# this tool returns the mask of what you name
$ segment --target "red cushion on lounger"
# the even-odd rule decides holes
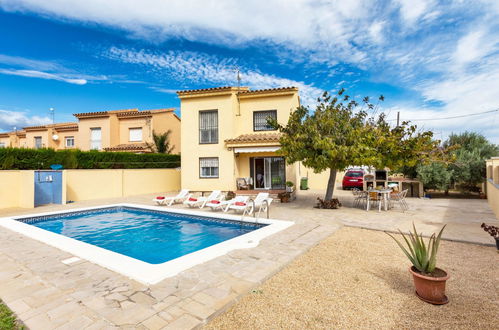
[[[234,204],[238,206],[244,206],[247,204],[243,202],[235,202]]]
[[[221,202],[218,200],[213,200],[211,201],[210,202],[210,203],[214,204],[218,204]]]
[[[159,196],[155,198],[158,200],[163,200],[166,198],[163,196]]]
[[[190,197],[189,200],[190,201],[197,201],[197,199],[195,198]]]

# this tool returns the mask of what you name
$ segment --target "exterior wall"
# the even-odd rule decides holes
[[[96,128],[101,127],[102,141],[101,148],[109,147],[111,139],[110,130],[110,122],[108,117],[102,117],[100,118],[88,118],[80,119],[78,125],[79,126],[78,133],[78,140],[79,142],[77,146],[80,150],[86,151],[90,150],[90,146],[91,128]]]
[[[487,171],[487,179],[486,186],[487,198],[490,206],[494,212],[497,218],[499,219],[499,157],[494,157],[491,159],[486,161]]]
[[[321,190],[326,191],[330,173],[329,169],[320,173],[314,173],[313,169],[308,168],[300,164],[300,177],[308,177],[308,185],[309,189],[314,190]],[[341,186],[344,174],[344,172],[337,172],[335,184],[335,189]]]
[[[117,144],[131,144],[148,142],[148,143],[152,142],[152,131],[151,118],[141,117],[143,118],[128,118],[120,119],[118,125],[119,123],[119,139]],[[142,141],[133,142],[129,140],[129,128],[142,128]]]
[[[9,136],[7,137],[0,137],[0,145],[4,145],[4,147],[10,147],[14,146],[12,144],[11,137]]]
[[[215,96],[203,98],[195,98],[182,100],[181,104],[182,120],[181,138],[182,144],[181,146],[182,188],[197,191],[224,190],[235,190],[236,186],[235,177],[236,177],[234,156],[233,152],[224,147],[224,140],[235,136],[235,105],[237,101],[235,95],[225,95],[223,96]],[[199,144],[199,110],[213,110],[218,108],[218,143],[214,144]],[[199,157],[219,157],[219,178],[199,178]]]
[[[172,112],[167,112],[165,113],[158,113],[153,115],[152,120],[152,126],[153,130],[157,133],[162,133],[171,130],[170,139],[170,144],[173,148],[172,153],[175,154],[179,154],[181,151],[181,122],[179,118]],[[151,135],[151,143],[152,141],[152,133]]]
[[[25,139],[27,148],[35,148],[35,137],[41,136],[42,140],[42,147],[47,148],[51,146],[51,138],[49,139],[50,135],[47,129],[43,130],[35,131],[27,131],[26,133],[26,137]]]
[[[104,198],[116,198],[143,194],[152,193],[158,193],[170,191],[175,191],[180,189],[180,171],[173,169],[127,169],[123,170],[113,169],[105,170],[65,170],[66,174],[66,199],[73,201],[90,200]]]
[[[58,140],[53,142],[53,148],[58,150],[71,149],[76,149],[78,146],[79,138],[78,133],[79,135],[78,131],[65,131],[63,132],[58,132],[54,133],[60,136]],[[65,138],[70,136],[74,137],[75,142],[75,146],[72,148],[67,148],[65,144]]]
[[[0,191],[0,208],[14,208],[18,207],[29,208],[34,208],[34,171],[14,171],[2,170],[0,173],[0,180],[1,184]]]

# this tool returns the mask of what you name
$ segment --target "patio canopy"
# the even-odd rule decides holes
[[[235,147],[234,150],[235,153],[250,153],[269,152],[274,152],[276,151],[281,147],[277,146],[263,146],[259,147]]]

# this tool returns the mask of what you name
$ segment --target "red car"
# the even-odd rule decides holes
[[[348,170],[345,174],[342,182],[342,186],[343,190],[356,188],[362,190],[363,188],[363,180],[364,172],[361,170]]]

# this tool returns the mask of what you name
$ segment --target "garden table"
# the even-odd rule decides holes
[[[387,211],[388,209],[388,203],[389,195],[392,191],[392,189],[370,189],[372,190],[368,190],[367,203],[367,211],[369,211],[370,207],[370,197],[369,193],[372,192],[376,193],[379,195],[381,195],[381,199],[379,199],[379,205],[378,212],[382,211],[381,210],[381,205],[382,201],[384,205],[384,210]]]

